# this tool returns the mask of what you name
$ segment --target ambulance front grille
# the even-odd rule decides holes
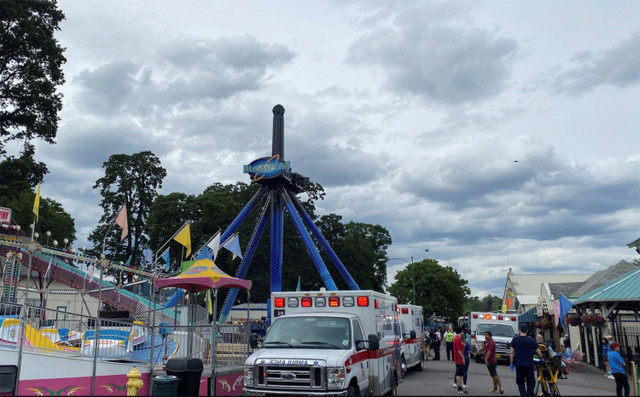
[[[284,366],[262,365],[257,367],[257,387],[270,389],[303,390],[307,390],[311,389],[318,390],[324,390],[326,387],[326,372],[324,367],[292,366]]]

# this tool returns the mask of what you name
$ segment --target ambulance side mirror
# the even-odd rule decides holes
[[[369,336],[368,334],[368,349],[371,350],[379,350],[379,341],[378,337],[374,334],[370,334]]]
[[[259,342],[261,342],[261,339],[258,334],[252,333],[249,337],[249,343],[250,347],[254,349],[258,347]]]
[[[409,336],[410,334],[410,338],[412,339],[415,339],[416,337],[416,332],[415,330],[411,330]]]

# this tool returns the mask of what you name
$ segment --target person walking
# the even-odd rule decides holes
[[[500,378],[497,373],[497,369],[496,348],[495,342],[492,338],[492,332],[487,330],[484,334],[485,340],[485,345],[477,351],[484,351],[484,361],[486,365],[493,382],[493,386],[490,392],[498,392],[502,395],[504,392]]]
[[[615,379],[614,378],[611,373],[609,361],[610,344],[611,342],[611,337],[612,336],[608,335],[602,338],[601,347],[601,356],[605,366],[605,376],[611,379]]]
[[[433,349],[434,353],[434,359],[432,360],[440,360],[440,340],[436,332],[432,329],[429,335],[430,343],[430,348]]]
[[[453,327],[449,326],[447,331],[444,335],[444,339],[446,344],[446,348],[447,360],[451,360],[451,356],[453,352],[453,342],[456,335],[456,333],[454,333]]]
[[[533,396],[536,381],[535,374],[535,366],[533,358],[534,352],[539,358],[543,356],[535,340],[527,335],[528,327],[526,323],[519,324],[519,334],[513,338],[510,344],[510,368],[516,372],[516,383],[518,386],[520,396]]]
[[[468,370],[470,362],[470,357],[471,345],[463,328],[461,335],[461,339],[464,344],[464,357],[465,361],[464,365],[463,382],[462,388],[467,389]],[[451,387],[457,387],[456,379],[456,375],[454,373],[454,381]]]
[[[619,344],[613,341],[610,346],[609,357],[609,362],[611,373],[615,379],[616,385],[616,396],[623,396],[622,392],[624,388],[624,396],[630,396],[630,388],[627,376],[625,370],[626,365],[622,357],[619,352]]]
[[[455,331],[455,336],[452,342],[453,348],[453,358],[455,365],[456,369],[455,380],[456,380],[457,392],[459,394],[467,394],[468,390],[463,388],[463,382],[465,366],[464,349],[464,343],[463,339],[464,335],[462,328],[458,327]]]

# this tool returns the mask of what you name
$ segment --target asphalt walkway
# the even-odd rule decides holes
[[[453,380],[455,367],[452,361],[446,361],[446,352],[439,361],[426,361],[423,372],[409,371],[398,389],[398,395],[457,395],[456,389],[451,387]],[[598,396],[615,395],[615,381],[604,376],[603,372],[587,364],[578,365],[575,371],[570,372],[567,379],[558,379],[557,383],[561,396],[580,396],[593,395]],[[467,387],[468,395],[496,395],[496,393],[490,393],[492,382],[485,365],[472,360],[469,367]],[[501,378],[504,389],[504,395],[519,395],[518,388],[515,382],[515,372],[510,371],[509,366],[501,363],[498,367],[498,374]]]

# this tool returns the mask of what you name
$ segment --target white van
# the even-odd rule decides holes
[[[470,312],[470,319],[471,343],[471,357],[475,358],[476,362],[483,362],[483,352],[477,353],[477,351],[483,347],[485,343],[484,332],[490,331],[496,344],[496,357],[497,361],[509,361],[510,357],[510,343],[513,337],[517,335],[518,327],[518,318],[516,314],[483,312]]]
[[[403,305],[398,305],[401,341],[401,356],[400,361],[403,377],[408,369],[414,369],[421,372],[423,368],[425,347],[424,334],[424,323],[423,308],[420,306],[405,304]]]
[[[315,395],[319,396],[342,395],[381,395],[388,393],[395,396],[400,378],[399,362],[400,352],[399,345],[400,331],[397,300],[392,296],[374,291],[356,291],[276,292],[271,294],[272,324],[262,340],[254,334],[249,338],[252,348],[261,347],[245,361],[243,394]]]

